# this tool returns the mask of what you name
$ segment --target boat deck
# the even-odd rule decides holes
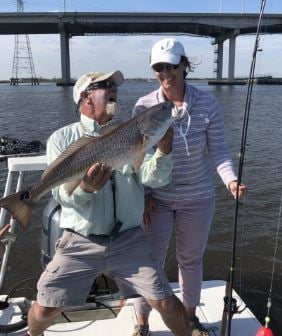
[[[62,335],[75,336],[111,336],[114,332],[116,336],[132,336],[136,321],[136,317],[132,299],[129,299],[116,318],[94,321],[89,320],[85,321],[76,322],[58,323],[51,326],[44,332],[44,336],[57,336]],[[225,291],[225,281],[205,281],[202,286],[201,299],[200,305],[197,309],[197,314],[200,320],[206,327],[209,331],[211,336],[220,336],[220,330],[223,305],[223,299]],[[254,336],[261,325],[249,309],[246,308],[242,313],[234,315],[232,322],[232,329],[231,336]],[[172,334],[166,327],[157,311],[153,310],[150,316],[149,324],[152,336],[171,336]],[[237,304],[240,305],[240,310],[244,308],[245,304],[234,290],[233,297],[237,298]],[[178,284],[173,283],[172,286],[176,295],[180,298],[180,290]],[[19,331],[8,335],[15,335],[20,336],[24,335],[24,331]],[[85,312],[80,312],[82,319]],[[0,320],[2,325],[4,320]]]

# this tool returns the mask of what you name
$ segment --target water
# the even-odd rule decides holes
[[[235,287],[257,317],[263,322],[267,311],[266,304],[270,288],[273,265],[273,259],[282,189],[282,149],[281,142],[282,110],[282,86],[255,86],[253,92],[243,175],[243,181],[248,187],[248,194],[239,212],[235,280]],[[7,85],[0,85],[0,134],[25,140],[38,140],[45,141],[52,132],[62,126],[77,120],[71,87],[57,87],[51,83],[36,87],[28,86],[11,87]],[[234,209],[234,201],[216,175],[215,180],[217,199],[217,207],[205,257],[204,268],[204,279],[227,279],[231,255]],[[8,291],[20,281],[27,278],[38,278],[41,272],[40,257],[40,243],[42,210],[49,196],[45,196],[35,210],[28,230],[24,233],[17,227],[18,240],[14,246],[9,260],[10,270],[6,277],[4,291]],[[243,86],[217,87],[200,84],[195,84],[214,93],[224,107],[227,139],[236,165],[237,163],[241,137],[241,128],[247,87]],[[273,279],[271,316],[272,326],[277,335],[282,335],[282,290],[281,286],[282,264],[282,241],[280,232]],[[129,115],[138,97],[147,93],[158,86],[155,82],[137,82],[131,81],[125,83],[119,90],[124,115]],[[170,280],[177,280],[177,270],[174,258],[174,244],[173,239],[167,259],[166,269]],[[0,194],[3,194],[7,171],[4,161],[0,163]],[[39,173],[26,176],[25,185],[28,185],[40,177]]]

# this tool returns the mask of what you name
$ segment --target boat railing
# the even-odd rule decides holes
[[[17,192],[22,189],[24,174],[30,171],[37,171],[44,170],[47,166],[46,159],[46,155],[41,155],[37,156],[11,157],[7,158],[8,174],[3,197],[7,196],[13,192]],[[8,240],[5,251],[2,261],[0,275],[0,291],[2,288],[6,271],[8,258],[10,253],[12,242],[11,240]],[[0,217],[0,228],[2,228],[6,222],[7,209],[1,208]],[[15,224],[15,220],[11,217],[9,222],[11,226],[10,233],[14,233]],[[13,185],[13,181],[15,177],[17,177],[16,190],[12,191]]]

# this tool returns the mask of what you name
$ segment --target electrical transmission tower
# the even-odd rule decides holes
[[[15,45],[13,63],[12,76],[10,79],[10,85],[18,85],[20,81],[22,82],[26,81],[31,82],[31,85],[39,85],[39,81],[36,76],[31,49],[29,37],[26,33],[26,35],[15,35]],[[17,12],[21,13],[24,11],[24,7],[23,0],[17,0]]]

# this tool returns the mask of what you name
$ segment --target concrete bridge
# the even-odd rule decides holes
[[[89,13],[77,12],[73,13],[69,12],[63,13],[37,13],[34,12],[30,13],[0,13],[0,34],[60,34],[62,79],[66,83],[70,82],[70,67],[69,38],[80,35],[95,34],[103,35],[108,34],[121,34],[125,35],[138,34],[183,34],[208,37],[214,38],[213,44],[215,45],[214,71],[218,80],[222,79],[223,57],[223,44],[225,40],[229,39],[229,56],[228,77],[230,80],[234,79],[235,65],[235,60],[236,38],[239,35],[256,33],[259,14],[251,14],[183,13],[143,13],[101,12]],[[262,22],[262,33],[273,34],[282,33],[282,14],[264,14]]]

